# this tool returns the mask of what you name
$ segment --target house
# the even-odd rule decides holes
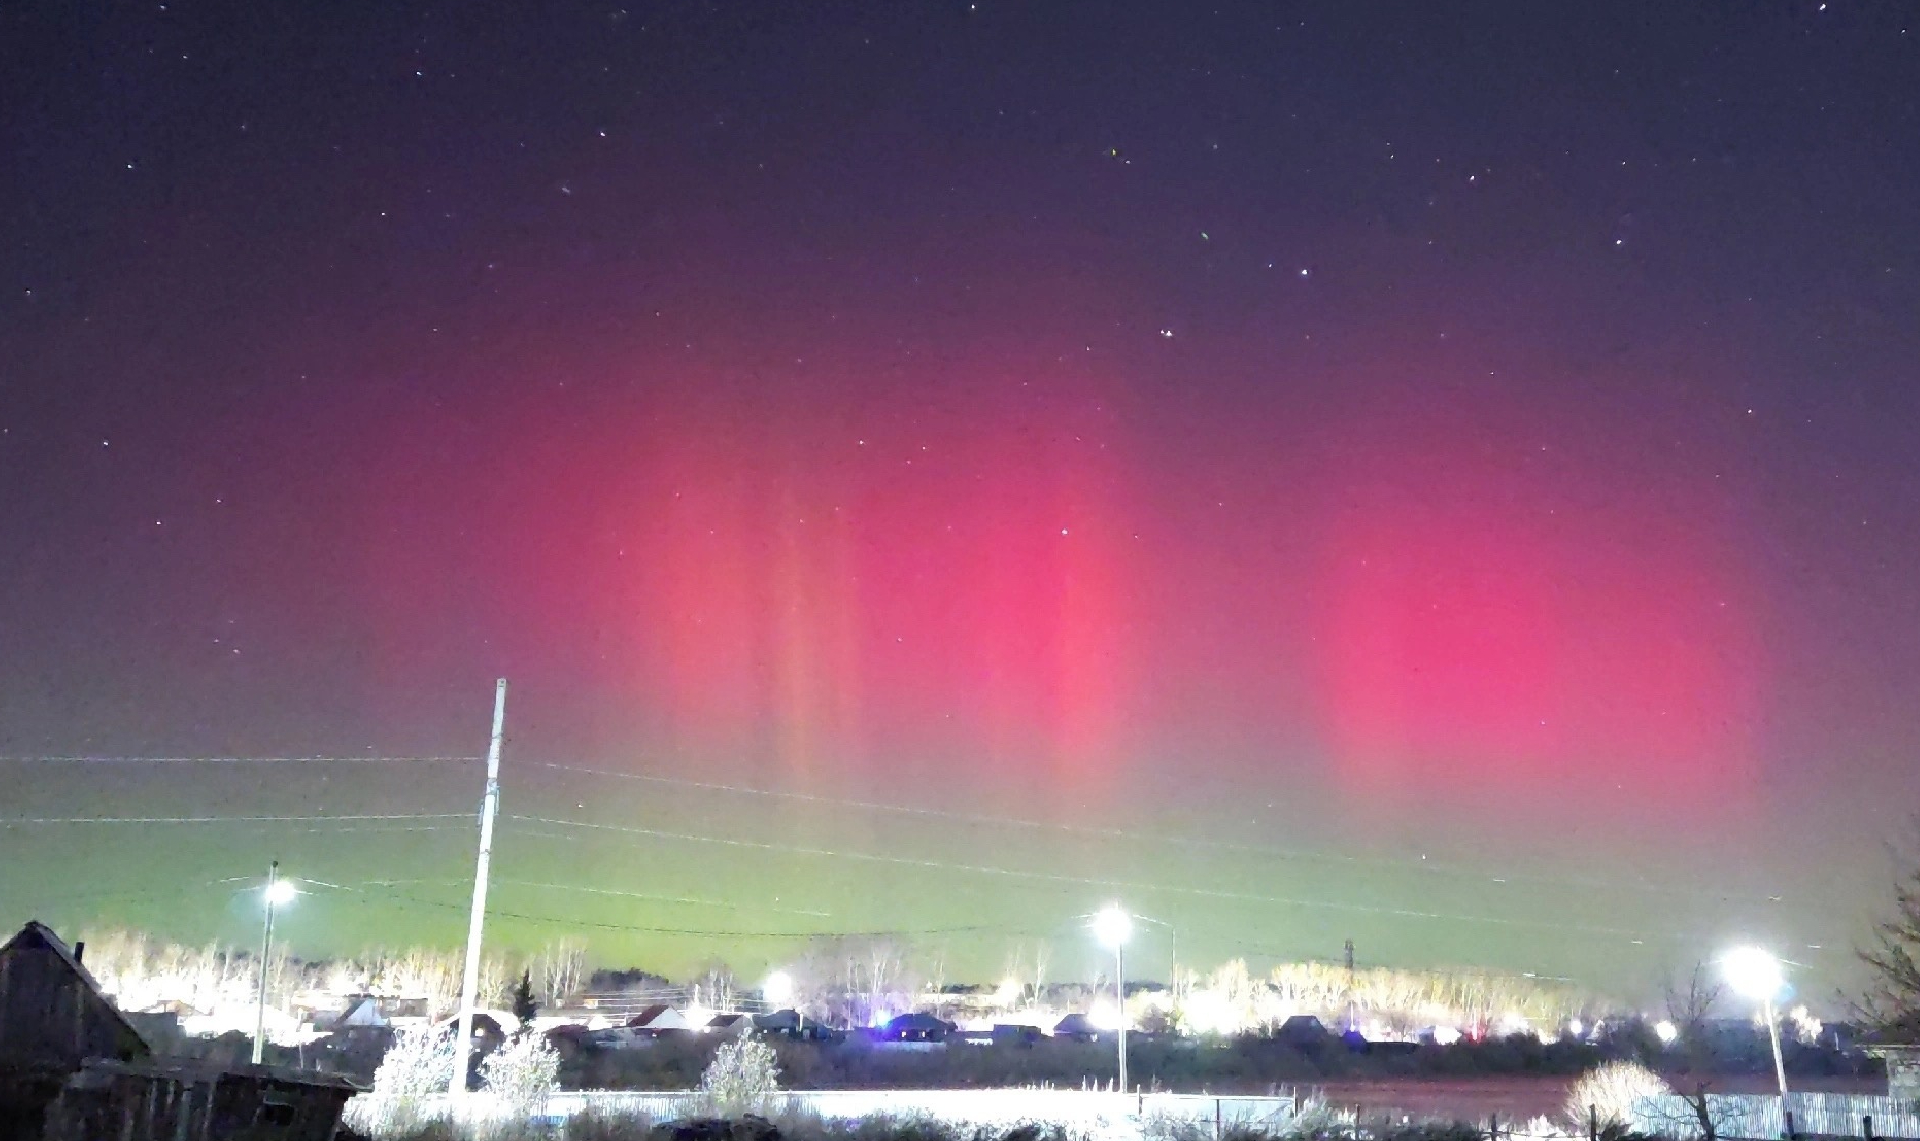
[[[1318,1049],[1326,1045],[1331,1035],[1322,1022],[1317,1017],[1310,1015],[1295,1015],[1288,1018],[1275,1029],[1273,1037],[1298,1050],[1309,1051]]]
[[[755,1024],[751,1016],[741,1013],[726,1013],[713,1016],[704,1028],[706,1033],[725,1036],[735,1036],[749,1033],[754,1030]]]
[[[701,1028],[683,1014],[663,1003],[648,1005],[627,1020],[626,1026],[650,1036],[658,1036],[665,1033],[694,1031]]]
[[[925,1012],[912,1012],[895,1017],[878,1030],[875,1037],[881,1041],[940,1043],[957,1030],[956,1025]]]
[[[1888,1096],[1892,1098],[1920,1100],[1920,1045],[1877,1044],[1865,1047],[1866,1053],[1881,1060],[1885,1064],[1888,1080]]]
[[[82,964],[83,945],[69,948],[45,926],[30,922],[0,950],[0,1141],[318,1141],[329,1141],[338,1127],[340,1113],[355,1088],[344,1080],[301,1071],[155,1059],[150,1045],[104,995]]]
[[[70,1075],[92,1058],[128,1062],[146,1058],[152,1052],[144,1039],[104,995],[81,961],[84,945],[69,949],[48,927],[30,921],[0,949],[0,1141],[37,1141],[46,1110]]]
[[[1054,1037],[1089,1043],[1097,1041],[1101,1032],[1086,1013],[1075,1012],[1067,1015],[1056,1024],[1052,1032]]]
[[[1019,1024],[994,1024],[991,1029],[991,1041],[997,1045],[1035,1046],[1045,1035],[1038,1026]]]
[[[345,1104],[357,1091],[347,1080],[310,1072],[263,1066],[222,1067],[193,1061],[139,1061],[93,1060],[71,1076],[47,1113],[43,1141],[93,1141],[110,1137],[126,1141],[329,1141],[336,1133]]]

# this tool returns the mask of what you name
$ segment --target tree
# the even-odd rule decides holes
[[[480,1065],[484,1088],[496,1097],[509,1118],[521,1123],[543,1111],[549,1095],[558,1089],[559,1054],[541,1034],[524,1032],[505,1046],[489,1055]]]
[[[514,986],[509,996],[511,1013],[523,1023],[529,1023],[540,1008],[534,993],[529,970],[524,969],[521,978]]]
[[[1630,1126],[1635,1122],[1635,1105],[1643,1100],[1672,1093],[1671,1089],[1652,1071],[1636,1063],[1617,1061],[1606,1063],[1587,1072],[1577,1081],[1569,1093],[1566,1108],[1567,1116],[1576,1126],[1594,1124],[1604,1128]]]
[[[1723,992],[1723,986],[1716,981],[1711,965],[1698,961],[1693,967],[1685,985],[1680,987],[1670,978],[1665,987],[1665,1001],[1667,1016],[1680,1030],[1689,1035],[1696,1035],[1710,1017]]]
[[[1869,945],[1856,953],[1869,970],[1872,981],[1856,1002],[1864,1016],[1883,1035],[1892,1041],[1920,1043],[1920,818],[1914,822],[1914,847],[1910,850],[1895,849],[1895,904],[1893,914],[1877,925]]]
[[[706,1111],[717,1117],[734,1117],[746,1114],[764,1114],[769,1107],[773,1095],[778,1092],[778,1069],[773,1049],[749,1031],[719,1047],[703,1075],[700,1087]]]
[[[560,1006],[579,989],[585,975],[585,942],[569,936],[547,944],[541,950],[538,960],[540,992],[548,1006]]]

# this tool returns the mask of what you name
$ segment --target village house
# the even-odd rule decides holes
[[[70,948],[45,926],[31,921],[0,949],[0,1141],[90,1141],[107,1136],[123,1141],[330,1141],[353,1086],[341,1079],[316,1073],[261,1066],[220,1067],[206,1063],[157,1059],[151,1046],[106,997],[82,963],[84,944]]]

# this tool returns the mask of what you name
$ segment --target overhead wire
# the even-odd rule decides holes
[[[438,755],[394,756],[355,755],[341,756],[141,756],[119,755],[0,755],[0,763],[25,764],[83,764],[128,765],[147,764],[170,765],[205,764],[222,765],[326,763],[363,763],[418,764],[448,762],[477,762],[485,758],[473,756]]]
[[[1730,902],[1783,903],[1781,897],[1734,896],[1675,885],[1492,873],[1485,870],[1420,859],[1346,855],[1243,842],[1209,839],[1096,825],[1087,825],[923,807],[644,773],[632,773],[554,762],[537,762],[543,768],[598,777],[736,795],[798,802],[994,827],[1072,833],[1106,839],[1235,852],[1286,860],[1363,867],[1394,867],[1499,884],[1517,883],[1707,898]]]
[[[1666,940],[1677,938],[1673,933],[1651,933],[1622,928],[1509,917],[1483,916],[1281,896],[1111,878],[1075,876],[1062,873],[1000,867],[702,835],[696,833],[515,814],[504,817],[508,820],[747,849],[962,872],[1029,881],[1071,884],[1327,910],[1405,918],[1466,922],[1513,927],[1553,929],[1579,933]]]

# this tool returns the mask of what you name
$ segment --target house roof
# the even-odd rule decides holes
[[[642,1008],[626,1020],[625,1025],[631,1028],[645,1028],[670,1009],[667,1003],[653,1003]]]
[[[202,1060],[169,1058],[128,1063],[103,1059],[89,1060],[83,1067],[82,1073],[119,1074],[162,1077],[185,1081],[235,1079],[260,1083],[316,1087],[352,1093],[364,1092],[362,1086],[340,1075],[281,1066],[241,1064],[225,1065]]]
[[[77,977],[130,1043],[136,1045],[138,1054],[151,1054],[152,1046],[117,1006],[108,998],[98,982],[85,967],[75,952],[49,928],[37,921],[29,920],[0,950],[0,961],[13,954],[42,950],[52,954]]]

